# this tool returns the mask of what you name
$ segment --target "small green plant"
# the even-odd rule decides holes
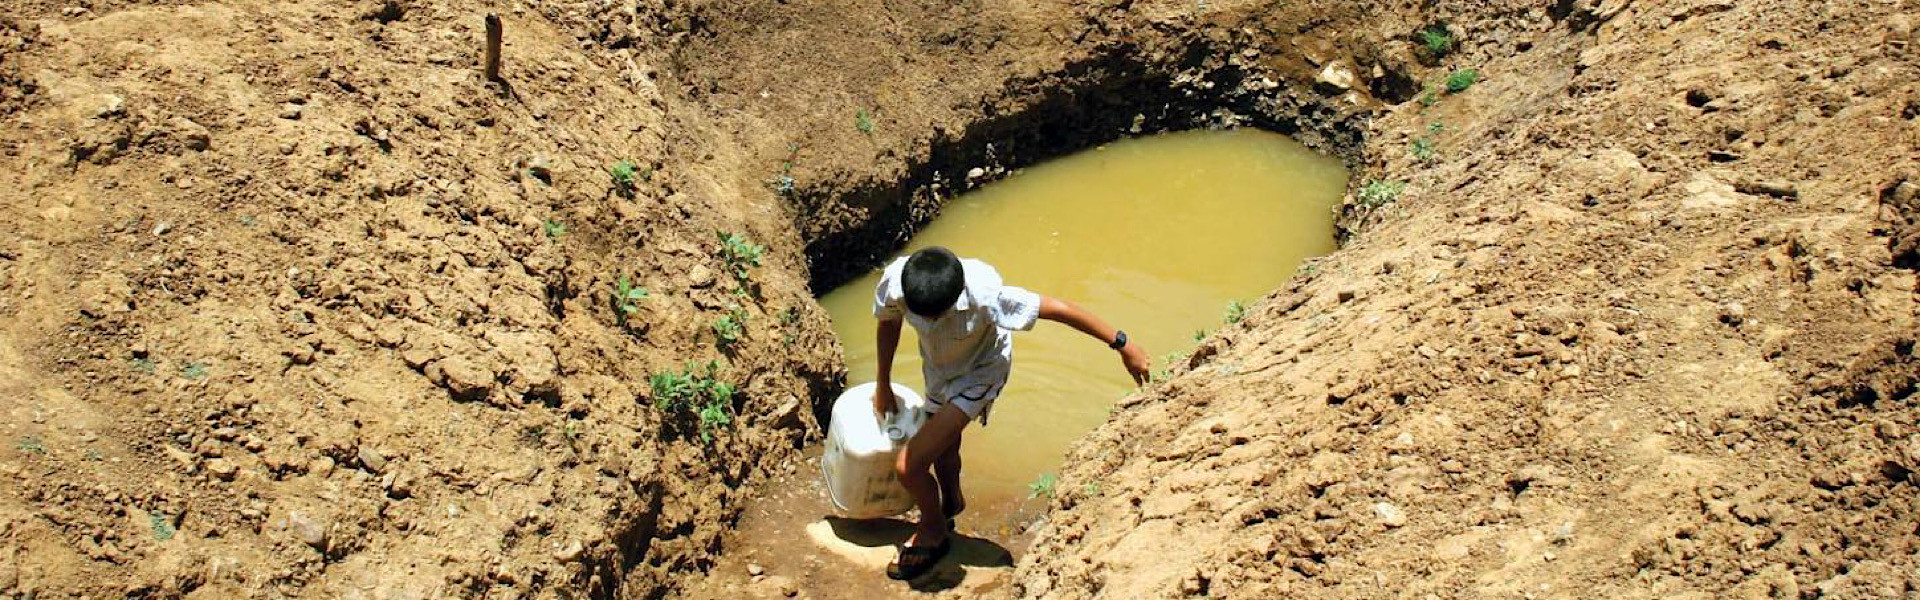
[[[1397,201],[1405,186],[1404,182],[1374,180],[1369,182],[1361,188],[1358,194],[1358,200],[1364,206],[1371,208],[1377,208]]]
[[[1426,129],[1429,134],[1437,134],[1443,132],[1445,128],[1444,122],[1437,120],[1429,123]]]
[[[629,159],[623,159],[610,166],[608,170],[613,180],[616,189],[622,196],[631,197],[635,192],[638,180],[650,178],[650,173],[641,170],[637,163]]]
[[[145,357],[140,357],[132,360],[131,365],[134,370],[144,373],[154,373],[157,369],[157,364],[149,358]]]
[[[747,312],[737,305],[730,308],[728,312],[715,320],[711,326],[716,336],[718,345],[724,348],[730,347],[741,338],[747,318]]]
[[[1057,481],[1057,476],[1051,473],[1041,474],[1035,482],[1029,484],[1029,499],[1044,497],[1051,498],[1054,496],[1054,492]]]
[[[1455,47],[1455,40],[1445,25],[1436,23],[1423,29],[1419,32],[1420,42],[1425,49],[1435,57],[1443,57],[1450,53]]]
[[[550,240],[556,240],[567,232],[566,224],[550,219],[543,221],[543,231]]]
[[[696,416],[702,440],[711,441],[712,431],[730,423],[731,419],[729,412],[731,401],[737,390],[734,385],[718,378],[718,361],[708,361],[703,364],[690,362],[685,371],[656,373],[648,378],[657,407],[664,411],[685,411]]]
[[[1455,94],[1464,92],[1480,80],[1480,75],[1477,70],[1469,68],[1455,71],[1446,78],[1445,87],[1448,94]]]
[[[745,288],[749,280],[749,268],[760,266],[765,250],[764,246],[753,244],[744,234],[720,231],[715,231],[721,242],[721,256],[729,271],[741,287]]]
[[[20,452],[40,455],[46,455],[47,451],[41,439],[35,436],[21,436],[15,445]]]
[[[870,136],[874,129],[874,124],[871,115],[867,109],[861,108],[856,113],[856,128],[862,133]]]
[[[197,361],[188,363],[182,367],[181,376],[191,380],[196,380],[204,378],[208,375],[208,365]]]
[[[1234,300],[1228,304],[1224,318],[1225,323],[1232,324],[1236,324],[1242,321],[1246,314],[1247,306],[1240,301]]]
[[[1411,155],[1423,162],[1432,162],[1438,160],[1438,154],[1431,139],[1423,137],[1414,140],[1411,145],[1409,150]]]
[[[105,458],[103,454],[96,449],[87,449],[84,455],[85,458],[90,461],[103,461]]]
[[[163,542],[170,540],[177,533],[170,517],[161,513],[149,511],[149,518],[150,525],[154,539]]]
[[[1086,495],[1093,496],[1100,496],[1102,493],[1102,487],[1096,482],[1089,482],[1083,486],[1083,491]]]
[[[633,286],[627,276],[622,275],[617,278],[611,291],[611,303],[615,310],[616,322],[622,326],[626,325],[627,318],[633,313],[639,310],[638,302],[648,296],[648,291],[642,287]]]
[[[1207,329],[1199,329],[1194,331],[1193,336],[1193,340],[1196,342],[1200,342],[1204,341],[1209,332]]]
[[[788,147],[789,152],[780,169],[773,177],[769,178],[766,182],[770,189],[782,196],[789,196],[794,192],[796,180],[790,175],[800,147],[798,143],[790,143]]]

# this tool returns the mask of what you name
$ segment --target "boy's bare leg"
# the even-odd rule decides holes
[[[963,434],[956,437],[954,444],[944,453],[937,458],[934,464],[934,473],[941,493],[943,513],[949,518],[965,510],[966,503],[960,486],[961,456],[961,447],[964,442]]]
[[[947,534],[947,520],[941,508],[940,492],[931,471],[932,464],[950,449],[956,447],[961,433],[970,418],[960,409],[950,403],[928,419],[908,442],[896,461],[896,471],[902,483],[913,497],[921,515],[914,537],[908,541],[908,546],[931,546],[941,543]]]

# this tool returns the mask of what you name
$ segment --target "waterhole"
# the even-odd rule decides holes
[[[1254,129],[1170,133],[1112,143],[1038,165],[954,199],[899,255],[934,244],[994,265],[1009,284],[1075,302],[1127,332],[1151,354],[1156,370],[1165,368],[1170,353],[1184,354],[1196,345],[1196,333],[1221,326],[1234,302],[1249,302],[1286,281],[1302,260],[1334,250],[1332,209],[1343,193],[1348,173],[1338,160],[1316,153],[1282,135]],[[1111,406],[1133,387],[1114,350],[1064,325],[1046,321],[1014,337],[1014,370],[985,427],[969,426],[963,441],[963,486],[975,524],[1005,523],[1057,468],[1067,446],[1106,419]],[[822,299],[845,349],[850,385],[876,378],[875,320],[871,312],[877,270],[832,291]],[[913,328],[905,327],[894,364],[893,380],[925,391]]]

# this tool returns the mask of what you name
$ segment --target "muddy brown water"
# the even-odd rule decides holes
[[[934,244],[995,265],[1008,283],[1076,302],[1128,332],[1163,369],[1169,353],[1185,353],[1196,345],[1196,332],[1220,327],[1232,301],[1249,302],[1284,282],[1304,259],[1333,251],[1333,209],[1349,176],[1341,163],[1274,132],[1241,129],[1171,133],[1116,142],[1032,167],[956,199],[898,255]],[[1042,477],[1056,472],[1067,446],[1106,419],[1111,406],[1133,388],[1115,352],[1062,324],[1042,321],[1034,330],[1015,334],[1014,371],[986,426],[968,426],[963,447],[963,485],[970,508],[959,520],[963,538],[952,573],[932,577],[934,589],[997,584],[997,578],[964,578],[964,569],[1008,566],[1045,504],[1030,498]],[[854,523],[822,518],[830,509],[820,483],[817,447],[808,463],[749,507],[739,526],[745,540],[778,540],[777,549],[750,542],[731,557],[796,576],[812,596],[834,589],[849,593],[886,582],[880,572],[909,528],[901,521]],[[822,297],[847,354],[850,385],[875,379],[875,321],[870,312],[877,270]],[[907,326],[895,358],[894,380],[924,391],[916,338]]]

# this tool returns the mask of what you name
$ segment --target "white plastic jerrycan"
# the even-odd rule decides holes
[[[914,507],[913,500],[896,475],[894,465],[898,453],[926,419],[924,400],[914,390],[896,383],[891,386],[899,407],[890,422],[880,422],[874,413],[872,399],[876,383],[865,383],[845,390],[834,402],[822,463],[826,486],[834,508],[843,516],[862,519],[887,517],[904,513]]]

